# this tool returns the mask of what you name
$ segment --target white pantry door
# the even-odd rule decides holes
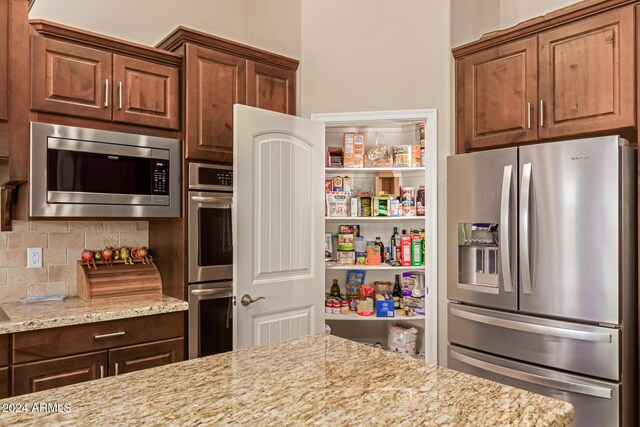
[[[324,307],[324,202],[323,198],[324,136],[324,123],[241,105],[234,105],[234,190],[233,231],[234,235],[233,282],[236,303],[234,307],[234,349],[281,341],[323,331],[322,314]]]

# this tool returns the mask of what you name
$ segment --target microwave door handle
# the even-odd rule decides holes
[[[520,227],[519,232],[520,244],[519,248],[520,258],[520,264],[522,273],[523,291],[525,294],[532,295],[533,290],[532,287],[529,246],[530,219],[530,199],[531,183],[532,167],[531,163],[525,163],[523,166],[522,180],[521,184],[519,222]]]
[[[510,250],[510,218],[511,196],[511,184],[513,169],[513,165],[508,165],[504,167],[501,198],[499,231],[502,274],[503,285],[505,292],[509,293],[513,292],[513,285],[511,273]]]

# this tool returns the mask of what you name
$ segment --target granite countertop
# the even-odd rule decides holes
[[[18,403],[25,412],[0,413],[0,423],[15,426],[46,425],[85,425],[100,426],[123,425],[312,425],[479,426],[567,426],[573,419],[573,406],[567,403],[398,355],[332,336],[318,334],[290,341],[235,351],[89,382],[2,400],[0,407],[14,407]],[[49,413],[34,412],[34,403],[53,404]]]
[[[0,334],[10,333],[105,321],[188,310],[188,303],[168,296],[162,296],[155,298],[122,298],[107,300],[99,300],[88,302],[76,297],[68,298],[62,301],[39,302],[25,304],[20,302],[0,304],[0,306],[9,317],[10,322],[0,322]]]

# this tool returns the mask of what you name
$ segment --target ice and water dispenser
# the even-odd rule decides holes
[[[498,223],[458,223],[458,283],[467,285],[484,286],[497,288],[499,283],[499,258]]]

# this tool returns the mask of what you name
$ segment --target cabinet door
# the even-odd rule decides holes
[[[114,91],[113,89],[114,121],[171,129],[179,129],[179,70],[175,68],[114,54],[113,59]]]
[[[249,61],[248,64],[247,91],[248,105],[277,112],[288,114],[295,115],[296,105],[295,92],[296,94],[296,74],[292,71],[260,63]]]
[[[494,147],[516,143],[537,140],[537,133],[535,116],[537,95],[537,44],[535,36],[481,51],[467,56],[457,68],[457,73],[464,73],[456,79],[463,82],[464,90],[457,89],[457,99],[464,118],[457,117],[464,130],[457,135],[463,135],[463,141],[457,141],[465,150]]]
[[[0,398],[5,398],[10,396],[9,377],[8,373],[9,369],[9,367],[2,367],[4,368],[0,368]]]
[[[551,138],[631,127],[635,125],[634,29],[633,7],[631,6],[588,18],[541,33],[539,37],[540,54],[539,71],[540,102],[544,105],[539,132],[540,138]]]
[[[186,51],[186,158],[190,160],[206,160],[230,164],[233,160],[233,104],[246,104],[246,59],[187,44]]]
[[[109,350],[109,375],[117,375],[140,370],[169,364],[184,360],[184,338],[177,338],[168,340],[154,342],[136,345]]]
[[[73,356],[15,365],[12,366],[13,396],[46,390],[100,378],[106,375],[107,359],[107,351],[102,351]]]
[[[112,78],[112,55],[109,53],[60,41],[47,39],[39,36],[32,36],[32,81],[31,108],[37,111],[111,121],[112,115],[111,102]]]

